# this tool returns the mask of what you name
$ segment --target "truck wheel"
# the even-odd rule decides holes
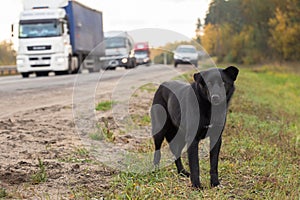
[[[36,76],[38,77],[43,76],[48,76],[48,72],[36,72]]]
[[[72,63],[72,57],[70,54],[68,57],[68,71],[67,69],[66,74],[72,74],[73,72],[72,66],[73,68]]]
[[[24,78],[28,78],[29,77],[29,73],[21,73],[22,77]]]
[[[72,67],[74,70],[73,69],[73,74],[77,74],[79,71],[79,67],[78,58],[75,56],[73,56],[72,59]]]
[[[48,76],[48,73],[50,72],[36,72],[36,76]]]
[[[55,75],[57,76],[64,75],[67,73],[64,71],[55,71]]]
[[[132,63],[132,68],[135,68],[137,65],[136,60],[133,60]]]
[[[95,68],[89,68],[88,71],[90,73],[97,72],[93,69]]]
[[[131,59],[127,67],[124,68],[129,69],[137,67],[136,66],[136,65],[135,61]]]

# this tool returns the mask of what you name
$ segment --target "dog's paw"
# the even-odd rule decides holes
[[[195,183],[197,184],[192,184],[192,187],[195,189],[199,190],[203,190],[204,189],[201,183]]]
[[[214,187],[214,188],[219,189],[224,189],[226,187],[224,185],[220,184],[219,185]]]
[[[159,163],[154,163],[153,165],[155,170],[161,169],[160,168],[160,167]]]
[[[184,169],[183,170],[179,172],[179,175],[186,177],[190,177],[190,173]]]
[[[220,184],[221,183],[217,180],[215,181],[211,181],[211,187],[218,187]]]

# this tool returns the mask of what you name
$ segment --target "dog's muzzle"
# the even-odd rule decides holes
[[[211,103],[214,105],[219,105],[221,103],[221,99],[220,95],[214,94],[211,96]]]

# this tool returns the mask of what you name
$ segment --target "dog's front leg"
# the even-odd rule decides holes
[[[222,141],[222,139],[220,136],[218,140],[214,145],[214,142],[210,141],[211,145],[210,158],[210,165],[211,169],[210,170],[211,182],[211,186],[214,187],[219,185],[220,183],[218,177],[218,161],[220,149]],[[213,145],[215,146],[212,146]]]
[[[196,139],[194,139],[192,143],[190,145],[188,149],[188,156],[190,171],[190,176],[192,184],[193,187],[198,188],[202,188],[201,185],[199,177],[199,164],[198,147],[199,141]]]

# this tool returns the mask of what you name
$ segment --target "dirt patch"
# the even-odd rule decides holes
[[[23,199],[50,198],[58,199],[99,198],[109,186],[113,175],[116,171],[102,164],[89,153],[89,149],[84,146],[81,139],[76,131],[71,106],[55,105],[21,112],[7,119],[0,119],[0,158],[2,161],[0,168],[0,185],[5,194],[5,198],[12,199],[20,198]],[[116,147],[131,151],[151,151],[152,145],[149,137],[150,131],[150,119],[149,108],[150,110],[154,90],[137,89],[130,99],[129,106],[129,116],[135,125],[134,127],[127,127],[116,122],[112,111],[96,111],[99,126],[112,134],[110,140]],[[107,99],[107,95],[102,95],[99,101]],[[139,131],[134,131],[138,128]]]
[[[151,138],[151,129],[150,110],[152,103],[153,95],[157,87],[154,85],[152,86],[147,86],[148,90],[145,90],[144,87],[138,88],[132,95],[128,103],[129,105],[127,113],[121,116],[117,113],[115,113],[111,110],[103,112],[104,111],[98,111],[96,115],[98,119],[98,123],[105,135],[107,142],[111,142],[118,146],[122,146],[122,149],[132,151],[152,151],[153,147],[151,142],[149,141]],[[116,104],[124,104],[124,102],[115,102],[114,105],[119,106]],[[149,88],[153,88],[150,91]]]
[[[78,133],[75,125],[72,106],[77,99],[90,102],[96,100],[95,104],[102,101],[111,100],[112,93],[125,98],[122,92],[136,87],[145,76],[128,76],[125,83],[112,77],[107,81],[102,81],[97,88],[95,98],[89,98],[89,89],[94,88],[94,84],[87,80],[81,89],[87,92],[79,93],[78,99],[74,98],[74,91],[73,84],[68,85],[68,81],[64,82],[60,79],[55,80],[62,81],[62,85],[49,87],[44,85],[37,79],[24,81],[27,85],[20,90],[18,84],[11,82],[10,87],[5,89],[6,93],[1,96],[1,107],[3,111],[0,115],[0,198],[16,199],[101,199],[111,185],[115,174],[119,172],[116,168],[111,168],[103,164],[103,160],[97,158],[86,144],[81,133]],[[129,106],[126,118],[111,111],[99,111],[89,110],[92,115],[96,112],[97,122],[99,128],[109,130],[108,139],[112,147],[111,151],[118,150],[133,152],[150,152],[152,157],[153,145],[150,134],[151,130],[149,113],[155,88],[148,85],[141,88],[136,88],[129,100]],[[168,80],[173,76],[170,70],[163,70],[153,67],[152,71],[148,72],[151,68],[145,68],[145,73],[150,75],[150,79]],[[84,116],[82,122],[86,125],[91,116]],[[181,73],[191,68],[179,68]],[[132,123],[122,123],[129,119]],[[80,102],[77,102],[75,106],[81,106]],[[35,84],[41,84],[41,87],[36,87]]]
[[[83,145],[76,131],[72,118],[72,111],[71,106],[67,106],[55,105],[57,106],[46,107],[20,113],[8,119],[0,120],[0,157],[1,161],[0,172],[0,184],[6,198],[17,199],[34,199],[39,198],[44,199],[48,197],[52,199],[68,199],[86,197],[101,197],[102,192],[108,187],[114,170],[107,168],[91,157]],[[39,160],[43,162],[41,166]],[[41,168],[45,168],[43,172]]]

